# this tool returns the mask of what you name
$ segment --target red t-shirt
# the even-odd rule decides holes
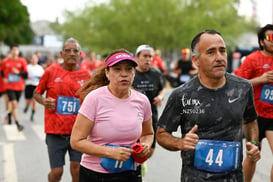
[[[36,92],[40,94],[46,93],[46,97],[50,97],[56,99],[56,106],[55,110],[49,110],[45,108],[45,133],[58,134],[71,134],[72,128],[76,118],[78,109],[75,114],[75,112],[70,112],[68,115],[67,113],[69,110],[77,108],[75,104],[77,103],[73,99],[79,100],[75,94],[78,89],[91,77],[89,72],[85,70],[81,69],[77,71],[68,71],[63,69],[60,64],[56,64],[51,66],[46,69],[43,75],[40,80],[39,84],[36,88]],[[69,101],[65,100],[61,100],[62,95],[70,99]],[[62,108],[65,110],[60,111]]]
[[[0,76],[0,93],[2,93],[6,91],[6,89],[4,81],[1,75]],[[0,74],[2,72],[2,68],[0,64]]]
[[[13,60],[8,57],[4,59],[1,65],[2,69],[4,73],[5,78],[6,78],[9,80],[7,84],[5,86],[7,90],[21,91],[24,90],[25,86],[23,77],[18,74],[16,74],[13,72],[13,68],[15,68],[21,72],[27,72],[27,62],[24,58],[20,57],[19,56],[17,60]]]
[[[99,60],[95,60],[91,63],[90,64],[88,60],[83,60],[81,64],[81,68],[89,71],[92,73],[93,72],[98,68],[102,66],[103,66],[103,62]]]
[[[263,55],[260,51],[255,51],[249,55],[245,58],[242,64],[238,69],[234,71],[235,74],[241,77],[248,79],[252,79],[256,77],[260,76],[264,73],[270,70],[273,70],[273,57]],[[254,87],[254,95],[255,107],[257,111],[259,116],[270,119],[273,119],[273,104],[261,100],[263,94],[262,93],[263,88],[265,85],[271,87],[273,87],[273,83],[271,82],[272,83],[260,84]],[[267,98],[269,99],[273,97],[273,91],[269,92],[267,92]]]
[[[165,67],[162,59],[158,56],[154,56],[152,61],[151,64],[151,65],[161,69],[161,70],[165,70]]]

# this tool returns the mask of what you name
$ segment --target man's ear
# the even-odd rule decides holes
[[[260,44],[264,49],[264,40],[260,40]]]
[[[198,68],[199,66],[199,60],[197,56],[193,55],[192,56],[192,61]]]

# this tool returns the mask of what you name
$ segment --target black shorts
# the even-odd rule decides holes
[[[102,173],[96,172],[92,170],[86,168],[82,166],[80,166],[79,182],[119,182],[140,182],[142,181],[142,177],[138,175],[139,174],[135,171],[129,171],[118,173]]]
[[[261,142],[264,137],[265,139],[265,132],[269,130],[272,131],[273,131],[273,119],[267,119],[262,117],[258,117],[257,122],[258,122],[259,132],[259,142]]]
[[[1,97],[7,92],[0,92],[0,97]]]
[[[223,181],[232,182],[244,182],[243,177],[243,173],[241,169],[236,170],[234,171],[219,173],[215,173],[203,171],[190,166],[187,166],[183,165],[181,171],[182,169],[181,176],[181,182],[225,182]]]
[[[46,134],[46,142],[48,150],[49,159],[51,168],[55,168],[64,166],[65,162],[65,157],[67,150],[69,153],[70,161],[79,162],[80,162],[82,153],[71,148],[70,141],[70,135],[60,135],[50,134]]]
[[[18,91],[8,90],[6,92],[8,96],[9,100],[10,101],[17,100],[19,102],[21,95],[22,91]]]
[[[36,86],[31,85],[27,85],[25,89],[25,98],[28,99],[32,99],[33,97],[33,93],[36,87]]]

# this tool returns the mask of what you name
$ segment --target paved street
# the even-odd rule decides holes
[[[45,136],[43,132],[43,117],[44,119],[43,109],[40,105],[35,117],[34,123],[29,120],[30,116],[30,109],[26,115],[23,112],[25,101],[23,97],[22,97],[19,104],[19,111],[20,121],[25,127],[24,131],[19,133],[16,128],[15,124],[7,125],[4,121],[4,106],[3,99],[1,99],[0,108],[0,116],[1,120],[0,125],[0,182],[47,182],[47,175],[49,171],[49,166],[46,145],[44,140]],[[168,181],[173,182],[179,182],[180,171],[181,167],[181,161],[179,152],[171,152],[164,149],[157,145],[154,155],[147,161],[148,169],[148,173],[144,178],[144,182],[164,182]],[[271,167],[273,163],[273,158],[267,142],[266,140],[263,141],[262,159],[259,161],[253,182],[269,182],[269,175]],[[66,165],[62,182],[69,182],[71,179],[68,166]],[[68,164],[68,157],[66,160]]]

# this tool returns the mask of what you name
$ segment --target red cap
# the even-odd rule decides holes
[[[190,53],[190,49],[189,48],[185,48],[181,50],[181,53],[184,54],[189,54]]]

